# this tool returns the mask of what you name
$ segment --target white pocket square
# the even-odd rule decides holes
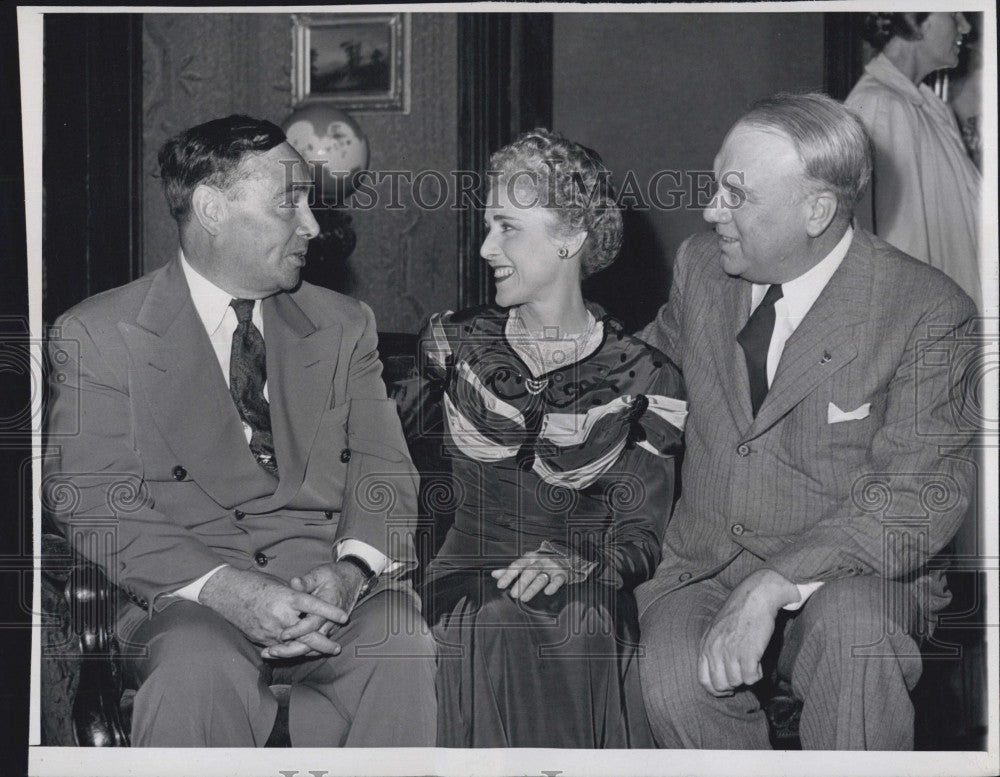
[[[846,411],[842,410],[831,401],[828,406],[828,424],[840,423],[847,421],[865,419],[870,413],[870,403],[866,403],[851,411]]]

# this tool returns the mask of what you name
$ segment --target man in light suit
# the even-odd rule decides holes
[[[165,194],[179,229],[178,259],[126,286],[87,299],[58,319],[51,341],[52,374],[45,489],[53,515],[80,550],[102,566],[121,592],[116,630],[128,656],[127,672],[138,687],[133,714],[132,741],[139,746],[260,746],[268,742],[279,706],[268,684],[291,684],[288,727],[293,746],[432,746],[436,727],[433,644],[402,574],[416,566],[410,523],[416,512],[417,481],[393,404],[382,386],[373,313],[361,302],[299,281],[307,244],[319,231],[307,201],[312,177],[277,125],[232,115],[191,128],[165,143],[159,158]]]
[[[974,425],[962,421],[962,358],[971,350],[965,328],[975,312],[971,300],[946,276],[852,225],[852,210],[871,173],[870,147],[861,123],[841,105],[822,95],[780,95],[760,103],[731,128],[714,162],[719,189],[704,215],[714,230],[688,238],[678,252],[669,301],[642,335],[682,367],[690,398],[680,500],[665,534],[662,561],[654,577],[636,591],[646,655],[641,664],[643,691],[658,744],[665,747],[768,748],[767,723],[752,690],[774,656],[778,673],[803,703],[799,734],[805,749],[892,749],[913,747],[913,710],[908,694],[921,674],[920,644],[949,595],[927,561],[951,540],[975,494],[975,468],[970,446]]]

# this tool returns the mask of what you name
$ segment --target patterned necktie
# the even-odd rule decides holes
[[[266,352],[263,337],[251,320],[255,300],[250,299],[233,299],[230,304],[237,316],[238,324],[232,338],[230,369],[230,392],[243,422],[249,426],[252,433],[249,445],[260,466],[276,477],[278,473],[270,421],[269,406],[263,392],[266,381]]]
[[[775,323],[775,314],[774,305],[783,295],[780,283],[768,287],[762,301],[753,312],[745,325],[736,338],[744,351],[749,378],[751,401],[754,417],[756,415],[768,391],[767,372],[767,356]]]

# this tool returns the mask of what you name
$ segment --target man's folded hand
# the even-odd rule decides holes
[[[199,602],[211,608],[236,626],[252,641],[265,646],[265,657],[270,647],[280,644],[282,631],[305,620],[322,624],[336,624],[347,622],[347,612],[327,599],[304,590],[297,590],[278,579],[256,571],[223,567],[210,577],[201,590]],[[303,654],[337,654],[341,647],[318,631],[318,626],[310,630],[312,634]]]
[[[303,592],[320,599],[348,615],[352,611],[365,580],[361,572],[352,564],[336,562],[324,564],[316,567],[303,576],[292,578],[290,585],[293,590]],[[335,625],[345,621],[333,621],[314,614],[307,615],[281,632],[281,644],[267,647],[262,654],[265,658],[284,659],[330,652],[324,648],[327,643],[334,644],[326,637]],[[339,652],[339,647],[333,654]]]

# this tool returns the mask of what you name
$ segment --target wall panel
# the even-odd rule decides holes
[[[143,19],[143,154],[145,271],[161,266],[175,255],[176,229],[168,213],[157,177],[156,155],[161,144],[175,132],[209,119],[239,112],[281,123],[291,111],[291,14],[146,14]],[[383,331],[414,331],[428,313],[453,306],[457,295],[457,214],[447,206],[428,212],[415,207],[405,186],[400,197],[403,210],[386,210],[384,201],[371,210],[351,209],[357,244],[345,267],[329,275],[336,278],[336,288],[371,303]],[[457,159],[457,28],[454,14],[416,14],[412,15],[411,110],[409,114],[351,112],[370,139],[372,171],[436,169],[446,173],[455,168]]]
[[[756,99],[775,92],[823,88],[823,13],[672,13],[554,14],[553,127],[600,152],[620,185],[630,170],[644,191],[659,169],[679,172],[688,193],[694,172],[711,170],[713,158],[729,126]],[[686,195],[674,208],[631,209],[626,215],[625,245],[619,262],[589,282],[587,291],[635,328],[649,321],[666,298],[672,257],[683,238],[704,226],[699,205]],[[661,200],[669,206],[671,179],[661,180]]]

